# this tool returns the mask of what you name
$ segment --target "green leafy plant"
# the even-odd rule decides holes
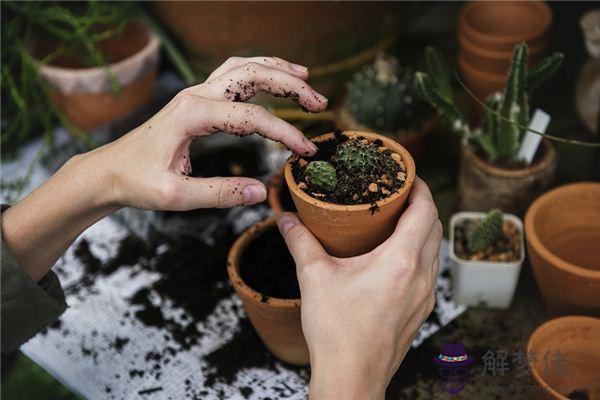
[[[555,73],[562,63],[564,55],[558,52],[542,60],[536,67],[528,69],[528,47],[524,42],[515,46],[507,79],[504,89],[489,96],[485,101],[485,113],[482,126],[474,129],[469,126],[463,115],[454,104],[450,83],[438,51],[430,47],[426,49],[426,65],[427,73],[418,71],[415,75],[416,84],[424,98],[434,107],[451,123],[452,129],[461,135],[466,143],[473,144],[483,151],[491,161],[503,160],[516,161],[519,148],[528,126],[530,117],[528,100],[530,93],[538,87]]]
[[[337,176],[335,168],[329,163],[325,161],[313,161],[308,164],[305,169],[305,174],[307,183],[320,189],[325,192],[333,192],[337,186]]]
[[[335,155],[334,158],[337,164],[348,171],[353,173],[357,173],[364,170],[367,171],[372,171],[382,164],[382,154],[374,143],[354,138],[343,143],[339,146]]]
[[[503,213],[498,209],[494,209],[487,213],[486,215],[479,223],[471,233],[468,238],[468,247],[470,252],[474,253],[485,250],[490,245],[496,242],[503,234],[502,228],[503,222]]]
[[[393,57],[380,54],[372,65],[367,65],[354,76],[353,80],[347,83],[347,92],[344,104],[356,121],[368,127],[387,134],[392,134],[416,128],[422,121],[424,116],[430,109],[419,93],[414,83],[414,74],[411,69],[399,67],[397,59]]]

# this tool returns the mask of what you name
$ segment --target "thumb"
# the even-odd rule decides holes
[[[263,183],[255,179],[242,177],[216,177],[204,178],[182,177],[181,193],[182,193],[181,203],[178,208],[189,210],[203,208],[227,208],[236,206],[249,205],[263,202],[266,198],[266,189]]]
[[[310,231],[303,225],[295,214],[286,212],[280,216],[277,223],[280,231],[293,257],[299,272],[307,265],[318,260],[328,258],[329,256],[320,243]]]

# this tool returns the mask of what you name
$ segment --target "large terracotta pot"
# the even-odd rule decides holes
[[[541,1],[507,1],[489,2],[473,1],[466,4],[461,10],[459,17],[459,33],[472,42],[475,46],[492,51],[512,51],[515,45],[521,42],[525,42],[531,47],[536,48],[547,39],[549,29],[552,22],[552,13],[547,4]]]
[[[240,56],[275,55],[311,68],[310,84],[318,91],[328,96],[332,96],[343,88],[343,82],[350,77],[352,72],[375,58],[377,51],[389,47],[399,25],[393,21],[403,5],[391,3],[372,4],[355,2],[200,2],[169,1],[153,3],[154,13],[186,46],[192,55],[194,67],[204,75],[233,55]]]
[[[301,303],[300,299],[283,299],[266,296],[249,287],[242,279],[240,273],[240,261],[242,254],[248,245],[263,232],[275,226],[278,217],[274,216],[266,220],[256,223],[242,234],[235,242],[231,248],[228,257],[227,271],[235,291],[242,301],[245,310],[251,322],[268,349],[277,357],[283,361],[297,365],[305,365],[309,363],[309,354],[302,330],[300,310]]]
[[[600,183],[577,183],[562,186],[544,194],[533,203],[527,212],[525,220],[526,238],[531,262],[536,279],[543,298],[549,312],[556,315],[577,313],[582,314],[600,315]]]
[[[568,316],[551,320],[538,327],[529,338],[526,354],[530,355],[528,364],[531,374],[541,391],[535,398],[564,400],[573,399],[583,399],[596,400],[600,399],[600,381],[598,377],[598,366],[600,362],[600,319],[596,318],[579,316]]]
[[[158,38],[144,25],[138,22],[131,22],[121,34],[99,43],[98,47],[109,63],[108,67],[120,84],[123,91],[119,94],[111,90],[111,79],[104,67],[84,68],[78,59],[71,57],[59,57],[50,64],[40,65],[40,73],[49,85],[49,97],[76,127],[87,131],[127,115],[148,103],[153,96],[160,52],[160,44]],[[34,44],[33,54],[40,58],[54,49],[58,44],[41,39]]]
[[[426,152],[433,140],[440,117],[438,113],[432,112],[423,124],[422,129],[409,131],[399,131],[392,134],[385,134],[406,148],[415,159],[422,157]],[[356,120],[348,108],[343,104],[336,108],[334,119],[334,127],[340,130],[351,130],[368,131],[373,129],[362,124]]]
[[[362,136],[371,141],[379,139],[387,147],[400,155],[406,166],[406,181],[404,187],[383,200],[377,201],[378,211],[373,211],[371,204],[353,205],[340,205],[325,202],[312,197],[299,188],[293,176],[292,169],[292,163],[298,156],[291,156],[285,166],[285,179],[301,220],[323,245],[329,254],[339,257],[349,257],[369,252],[388,238],[394,230],[412,187],[415,177],[415,165],[412,156],[404,147],[387,137],[374,133],[358,131],[345,131],[344,134],[350,137]],[[316,143],[332,139],[335,133],[328,133],[312,139]]]
[[[540,159],[534,160],[533,164],[522,168],[514,169],[502,168],[481,159],[470,145],[461,146],[461,159],[459,175],[460,210],[479,211],[487,211],[492,208],[499,208],[505,212],[522,216],[531,202],[549,186],[553,179],[558,160],[557,154],[553,145],[547,141],[542,141]]]

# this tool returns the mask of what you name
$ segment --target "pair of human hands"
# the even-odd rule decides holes
[[[433,288],[439,265],[438,257],[442,228],[429,190],[422,180],[416,179],[407,208],[391,238],[370,253],[347,259],[330,257],[317,240],[294,214],[284,213],[279,220],[279,227],[296,262],[302,297],[302,325],[311,356],[312,376],[310,393],[313,398],[382,398],[388,383],[403,359],[417,330],[433,309],[435,300]],[[317,148],[300,131],[258,105],[242,103],[261,91],[280,97],[289,97],[309,112],[319,112],[327,107],[328,101],[304,81],[309,76],[306,68],[275,57],[238,58],[234,56],[214,71],[204,83],[183,90],[155,116],[138,128],[114,142],[88,155],[103,157],[114,166],[111,175],[111,200],[119,204],[149,209],[185,210],[210,207],[226,207],[263,202],[266,197],[265,187],[260,181],[242,177],[191,178],[190,173],[189,147],[193,138],[224,132],[240,136],[257,133],[282,143],[296,153],[307,156],[313,155]]]
[[[196,178],[188,176],[191,170],[189,148],[193,138],[224,132],[240,136],[257,133],[282,143],[293,151],[305,156],[312,156],[317,148],[296,128],[271,114],[259,105],[241,103],[260,91],[291,98],[308,112],[318,112],[327,108],[327,99],[311,88],[305,81],[308,76],[307,68],[273,57],[238,58],[234,56],[214,71],[204,83],[186,89],[178,94],[160,111],[144,124],[111,143],[75,157],[42,186],[4,213],[2,221],[3,239],[21,266],[36,281],[40,280],[81,232],[100,218],[124,206],[148,209],[179,211],[212,207],[226,207],[263,202],[266,197],[266,189],[259,180],[241,177]],[[433,287],[439,263],[438,254],[441,237],[441,226],[429,190],[423,181],[416,178],[407,208],[390,238],[370,253],[347,259],[332,258],[293,213],[284,213],[279,220],[279,227],[295,260],[302,296],[302,325],[311,356],[312,374],[310,395],[315,398],[382,398],[389,381],[400,364],[418,328],[434,307]]]

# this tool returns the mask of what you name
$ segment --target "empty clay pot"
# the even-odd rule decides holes
[[[283,299],[265,296],[248,286],[242,279],[240,273],[240,261],[242,254],[248,245],[263,232],[275,226],[277,217],[273,216],[266,220],[256,223],[244,232],[235,242],[231,248],[228,257],[227,269],[229,277],[236,292],[242,301],[245,310],[252,324],[267,347],[276,357],[287,363],[298,365],[305,365],[309,363],[309,352],[302,331],[300,309],[301,303],[300,299]]]
[[[575,316],[568,316],[551,320],[538,327],[530,337],[527,346],[527,354],[531,355],[528,365],[532,376],[542,391],[537,398],[566,400],[571,399],[579,399],[600,400],[600,381],[598,377],[598,366],[600,362],[600,319],[591,317]],[[557,355],[564,358],[562,362],[555,362]]]
[[[475,68],[467,62],[462,51],[458,58],[458,64],[460,72],[466,86],[479,100],[484,101],[492,93],[502,89],[505,85],[506,81],[506,74],[501,74],[491,73],[481,70]],[[469,97],[470,100],[474,109],[480,112],[481,106],[479,103]]]
[[[506,51],[511,52],[516,44],[525,41],[531,48],[538,48],[547,38],[549,29],[552,22],[552,13],[548,5],[541,1],[529,1],[525,2],[517,1],[485,2],[473,1],[465,5],[461,10],[459,17],[459,33],[472,42],[474,46],[492,51]]]
[[[540,148],[540,159],[534,161],[531,165],[520,168],[512,169],[500,167],[481,159],[470,145],[461,146],[461,160],[459,174],[459,193],[461,210],[478,211],[487,211],[493,208],[498,208],[507,213],[511,213],[522,216],[531,202],[549,186],[554,176],[558,160],[556,151],[553,145],[547,141],[542,141]]]
[[[554,315],[577,314],[600,315],[600,183],[576,183],[559,187],[540,196],[528,209],[525,220],[526,237],[530,259],[538,286],[549,312]]]
[[[106,123],[125,116],[149,102],[153,96],[160,51],[159,39],[143,24],[135,21],[128,25],[120,35],[112,37],[98,44],[98,49],[108,61],[108,67],[121,85],[122,92],[118,94],[111,91],[111,80],[104,66],[89,68],[82,67],[81,61],[73,57],[59,57],[50,64],[40,65],[40,73],[49,85],[49,97],[75,126],[85,131],[98,127]],[[58,45],[40,38],[33,47],[33,54],[39,59]]]
[[[386,198],[377,202],[378,211],[373,212],[371,204],[353,205],[343,205],[328,203],[312,197],[299,188],[292,174],[292,163],[297,156],[290,157],[285,166],[285,179],[289,188],[300,218],[307,227],[320,241],[329,254],[339,257],[350,257],[369,252],[388,238],[394,230],[412,187],[415,177],[415,165],[412,156],[404,147],[387,137],[374,133],[358,131],[345,131],[344,134],[350,137],[361,136],[372,141],[380,139],[386,147],[399,154],[406,165],[406,181],[404,187]],[[328,133],[312,139],[316,143],[323,142],[333,138],[334,133]]]
[[[424,155],[432,142],[440,117],[438,113],[432,112],[425,122],[420,130],[406,131],[399,131],[395,133],[385,135],[392,138],[407,149],[414,158],[417,159]],[[342,105],[335,110],[334,124],[336,129],[343,130],[352,130],[367,131],[373,128],[366,126],[357,121],[346,106]]]

